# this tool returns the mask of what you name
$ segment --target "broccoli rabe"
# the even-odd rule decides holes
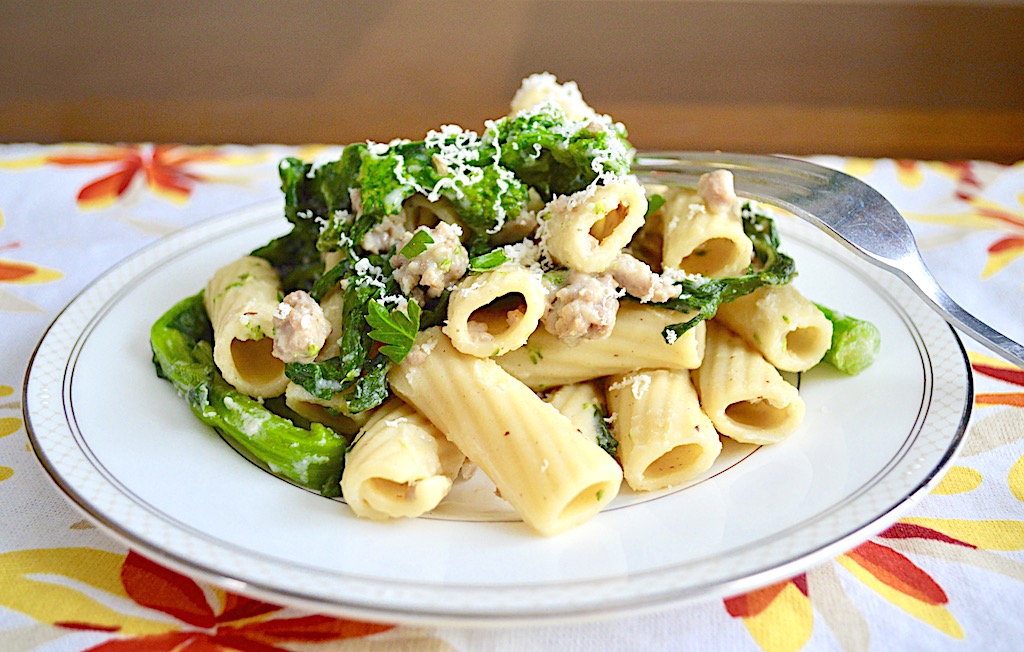
[[[604,407],[599,404],[594,404],[590,406],[593,411],[593,415],[596,434],[596,443],[612,457],[616,457],[618,453],[618,441],[612,433],[608,423],[608,415]]]
[[[290,380],[320,399],[329,400],[339,393],[343,393],[350,412],[354,413],[378,406],[387,396],[386,374],[392,364],[400,362],[408,353],[421,324],[421,307],[414,301],[406,300],[404,308],[388,307],[389,301],[400,294],[387,257],[374,255],[359,258],[349,251],[339,263],[320,278],[310,294],[318,301],[344,279],[342,320],[339,354],[331,359],[306,363],[293,362],[285,365],[285,372]],[[425,317],[433,320],[438,319],[435,306],[430,303]],[[372,355],[377,345],[381,345],[376,355]]]
[[[534,111],[490,122],[482,135],[449,126],[430,133],[424,140],[369,144],[357,143],[346,146],[338,160],[315,167],[294,159],[285,159],[280,170],[288,220],[297,226],[304,223],[328,224],[318,243],[321,250],[359,244],[366,233],[387,216],[399,213],[403,202],[416,192],[433,199],[445,198],[451,202],[464,228],[483,239],[497,232],[507,219],[518,216],[528,205],[531,186],[544,198],[581,191],[601,174],[629,174],[633,153],[622,126],[604,119],[585,122],[570,121],[559,107],[547,104]],[[353,210],[352,193],[359,195],[359,210]]]
[[[514,172],[518,179],[538,190],[546,200],[555,195],[571,194],[585,188],[602,173],[624,175],[630,172],[634,151],[621,124],[605,120],[586,122],[569,122],[562,110],[552,104],[545,104],[534,110],[494,122],[484,137],[493,139],[500,151],[501,164]]]
[[[871,322],[840,313],[820,304],[816,304],[833,326],[831,345],[822,360],[843,373],[850,375],[858,374],[871,365],[877,356],[881,345],[881,335],[879,329]]]
[[[215,428],[234,445],[265,466],[269,471],[294,483],[328,496],[338,496],[340,477],[348,444],[347,439],[320,423],[313,423],[306,429],[271,411],[257,400],[231,387],[221,376],[213,361],[212,330],[200,293],[176,303],[154,323],[150,332],[151,347],[158,376],[169,380],[187,400],[193,412],[205,423]]]
[[[286,158],[279,163],[279,175],[281,179],[281,188],[285,198],[285,216],[292,225],[291,231],[252,251],[252,255],[266,259],[274,268],[281,279],[282,289],[288,292],[299,289],[308,291],[323,271],[323,264],[315,245],[320,234],[320,226],[314,221],[313,216],[325,213],[323,197],[316,189],[309,176],[313,165],[294,158]]]
[[[412,334],[381,330],[382,300],[403,296],[390,276],[390,253],[372,254],[362,248],[365,236],[384,219],[401,211],[403,202],[417,192],[432,200],[447,199],[467,232],[463,242],[472,256],[492,254],[491,238],[508,219],[517,217],[528,207],[531,187],[544,198],[579,191],[603,174],[620,175],[629,173],[633,151],[621,126],[603,118],[580,122],[569,120],[561,108],[545,104],[538,109],[488,123],[482,135],[455,127],[444,127],[421,140],[348,144],[337,160],[317,166],[292,158],[282,160],[279,169],[286,216],[293,231],[252,252],[270,261],[281,276],[284,290],[304,289],[318,302],[339,286],[344,294],[343,328],[338,357],[306,364],[291,363],[286,366],[287,377],[321,399],[328,399],[343,391],[351,411],[373,407],[386,393],[384,374],[408,349]],[[438,322],[448,299],[446,293],[424,305],[419,326]],[[382,272],[372,284],[354,267],[361,259]],[[322,261],[324,252],[340,252],[342,260],[326,270]],[[380,339],[385,356],[370,356]],[[377,327],[371,331],[367,320],[377,318]]]

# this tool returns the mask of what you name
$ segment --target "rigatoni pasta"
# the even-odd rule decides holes
[[[419,333],[416,344],[431,350],[418,365],[405,360],[390,373],[391,386],[397,395],[418,409],[494,482],[501,496],[513,505],[526,523],[545,536],[559,533],[590,519],[617,495],[622,477],[621,469],[596,443],[581,436],[568,418],[502,369],[491,359],[460,353],[437,327]]]
[[[703,199],[696,193],[677,189],[672,191],[660,211],[662,246],[662,264],[667,267],[679,269],[689,273],[712,277],[725,277],[738,275],[750,265],[752,250],[752,243],[745,233],[739,214],[731,207],[724,210],[710,210]]]
[[[578,432],[585,438],[596,442],[600,445],[607,445],[606,439],[610,433],[608,431],[604,393],[599,382],[592,381],[564,385],[548,393],[544,399],[570,420]]]
[[[280,282],[274,269],[266,260],[253,256],[245,256],[219,269],[208,282],[204,294],[204,302],[213,328],[214,342],[214,361],[227,382],[248,395],[265,398],[282,395],[288,382],[283,362],[273,356],[274,316],[280,300]]]
[[[457,285],[451,292],[447,314],[447,322],[443,329],[454,345],[461,352],[484,357],[501,355],[523,346],[537,327],[547,305],[546,291],[539,272],[520,267],[511,267],[468,277]]]
[[[370,420],[362,427],[347,454],[341,485],[346,501],[357,515],[376,520],[405,517],[417,517],[435,508],[449,492],[466,457],[435,426],[417,411],[397,398],[392,398],[376,409]]]
[[[798,372],[809,370],[821,361],[831,344],[832,324],[817,306],[805,297],[792,285],[772,287],[763,287],[721,306],[715,318],[739,335],[751,346],[762,354],[768,362],[781,371]]]
[[[693,478],[708,470],[720,454],[722,448],[718,433],[709,418],[703,413],[688,371],[656,369],[635,371],[609,377],[607,381],[607,397],[609,409],[614,416],[613,430],[618,441],[618,456],[622,465],[625,480],[634,491],[649,491],[677,485]]]
[[[537,329],[523,347],[495,359],[501,367],[532,388],[537,390],[585,381],[639,368],[659,368],[692,369],[698,367],[704,355],[705,324],[699,324],[671,343],[667,342],[662,333],[662,329],[681,320],[679,312],[628,301],[621,304],[611,333],[605,338],[584,341],[574,345],[567,344],[544,329]]]
[[[711,322],[708,327],[704,363],[693,373],[701,406],[719,433],[742,443],[767,444],[778,442],[792,434],[800,425],[804,417],[805,405],[796,388],[784,379],[775,368],[738,336],[723,326]]]
[[[714,170],[701,175],[693,188],[673,183],[671,174],[641,179],[633,173],[634,151],[622,125],[588,107],[574,84],[560,84],[549,74],[525,79],[508,116],[487,123],[482,135],[448,124],[418,140],[347,144],[338,159],[315,164],[288,157],[279,166],[289,232],[214,273],[204,291],[175,305],[150,329],[155,362],[199,417],[239,443],[272,473],[330,497],[341,493],[355,515],[380,521],[426,515],[447,499],[447,518],[465,503],[448,495],[477,467],[533,531],[549,536],[582,524],[612,503],[624,481],[633,492],[673,490],[711,470],[722,448],[721,435],[756,445],[782,441],[799,429],[806,411],[802,397],[778,370],[803,372],[835,346],[825,312],[788,285],[796,273],[795,262],[781,250],[774,221],[764,210],[737,196],[732,171]]]
[[[542,238],[551,257],[565,267],[589,273],[606,271],[643,224],[648,204],[643,188],[635,179],[626,177],[600,186],[590,186],[574,194],[554,199],[541,213]]]

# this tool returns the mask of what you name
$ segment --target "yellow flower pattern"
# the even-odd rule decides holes
[[[74,237],[87,237],[90,228],[110,229],[94,239],[104,246],[126,238],[115,259],[151,241],[154,235],[242,204],[279,196],[276,162],[284,155],[326,156],[331,146],[244,148],[85,144],[0,149],[0,327],[0,474],[0,648],[29,649],[49,645],[56,649],[116,652],[123,650],[444,650],[549,648],[553,639],[578,649],[603,647],[587,636],[601,627],[567,625],[543,630],[481,630],[470,637],[439,628],[368,623],[303,612],[236,595],[169,570],[116,543],[68,508],[58,493],[44,488],[43,472],[31,457],[18,387],[33,347],[59,306],[46,297],[57,292],[62,306],[99,271],[84,273],[74,266],[83,256],[75,239],[29,226],[34,216],[12,212],[18,204],[4,188],[31,192],[47,179],[45,205],[62,206],[61,219],[82,229]],[[729,648],[778,652],[825,649],[978,649],[991,623],[979,612],[1013,596],[1003,595],[979,607],[962,576],[979,583],[997,578],[1024,593],[1024,372],[989,356],[970,353],[977,387],[974,418],[960,455],[926,499],[888,529],[833,559],[783,582],[742,595],[601,626],[621,634],[622,648],[649,649],[641,633],[686,621],[690,629],[657,649],[723,647],[723,632],[734,631]],[[964,162],[933,162],[843,158],[832,162],[894,198],[931,253],[962,255],[972,267],[970,287],[1005,287],[1008,300],[1024,306],[1024,167]],[[64,247],[65,257],[46,257],[40,252],[50,245]],[[30,502],[40,510],[27,517],[21,506]]]
[[[10,416],[4,416],[0,418],[0,438],[4,438],[21,430],[23,424],[21,418]],[[14,402],[7,402],[3,400],[14,395],[14,388],[7,385],[0,385],[0,410],[14,409],[18,407],[18,403]],[[0,483],[6,480],[14,475],[14,470],[10,467],[4,465],[0,465]]]
[[[778,585],[726,600],[728,614],[742,619],[754,642],[765,652],[788,652],[803,649],[812,636],[817,615],[827,627],[836,622],[832,635],[841,640],[859,631],[843,649],[860,649],[871,644],[866,617],[848,612],[859,609],[840,581],[818,581],[822,577],[836,577],[835,566],[908,616],[925,623],[953,641],[970,638],[950,604],[955,598],[944,591],[938,579],[918,565],[933,557],[955,561],[1001,575],[1021,583],[1020,590],[1024,592],[1024,563],[1006,554],[1024,552],[1024,510],[1019,518],[962,519],[913,515],[904,517],[885,532],[823,566]],[[933,490],[930,504],[942,507],[942,500],[959,500],[996,482],[1024,503],[1024,371],[995,358],[974,353],[970,354],[976,377],[991,383],[1002,391],[978,391],[975,404],[980,413],[973,423],[959,463],[950,467],[941,482]],[[891,162],[897,182],[911,189],[922,185],[928,173],[937,173],[953,182],[954,203],[965,206],[964,213],[908,214],[911,219],[955,228],[1009,233],[997,243],[1016,243],[1016,234],[1024,235],[1023,195],[1014,195],[1018,206],[1009,207],[984,197],[985,185],[978,180],[972,163]],[[1017,458],[1004,478],[986,476],[985,467],[970,465],[974,458],[1013,449]],[[1023,241],[1021,250],[999,256],[999,246],[989,246],[988,261],[979,276],[987,279],[1010,264],[1024,249]],[[846,159],[846,172],[869,180],[879,173],[879,160]],[[990,415],[980,410],[1002,408]]]

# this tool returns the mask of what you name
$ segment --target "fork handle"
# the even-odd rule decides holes
[[[930,304],[939,311],[950,324],[957,327],[967,335],[993,352],[1024,370],[1024,346],[999,332],[979,320],[953,300],[941,287],[923,264],[921,268],[912,270],[902,269],[903,274],[910,279],[909,285],[916,291]]]

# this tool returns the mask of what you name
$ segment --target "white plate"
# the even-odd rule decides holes
[[[181,231],[129,258],[95,281],[60,314],[39,344],[25,382],[25,413],[33,446],[49,474],[76,507],[123,543],[177,570],[262,599],[343,616],[401,622],[464,624],[553,621],[603,616],[737,594],[791,576],[845,551],[888,526],[935,482],[961,442],[972,404],[972,380],[963,348],[953,331],[897,279],[868,266],[795,217],[780,220],[784,250],[795,256],[800,274],[796,284],[811,298],[875,322],[884,333],[881,359],[861,376],[848,378],[824,368],[803,374],[801,390],[808,406],[804,425],[791,439],[772,447],[735,449],[702,481],[683,489],[640,498],[625,492],[610,508],[579,528],[554,538],[539,538],[514,518],[438,518],[379,523],[356,519],[344,505],[287,484],[254,466],[198,421],[169,383],[155,376],[148,344],[148,328],[172,303],[202,288],[215,269],[286,230],[279,204],[254,207]]]

